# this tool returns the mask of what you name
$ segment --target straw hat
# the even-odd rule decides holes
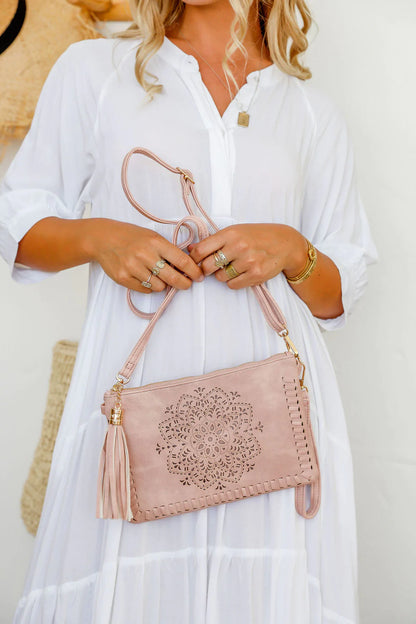
[[[4,148],[10,138],[23,138],[29,128],[42,86],[53,64],[71,43],[84,39],[93,39],[103,37],[94,27],[94,19],[87,9],[69,3],[65,0],[1,0],[0,23],[0,46],[6,49],[0,53],[0,83],[2,87],[2,96],[0,100],[0,142],[4,145],[0,158],[4,155]]]
[[[127,0],[67,0],[71,3],[85,8],[95,15],[96,20],[109,21],[132,21],[132,15],[129,3]]]

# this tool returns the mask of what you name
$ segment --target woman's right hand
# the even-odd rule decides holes
[[[192,281],[202,281],[204,277],[203,271],[187,254],[165,238],[153,230],[124,222],[105,218],[89,219],[91,227],[91,235],[88,242],[92,259],[98,262],[106,273],[116,282],[128,288],[145,293],[164,290],[167,283],[177,289],[187,289],[192,285]],[[157,261],[162,259],[167,261],[157,277],[153,273],[150,279],[152,288],[145,288],[141,282],[146,280]]]

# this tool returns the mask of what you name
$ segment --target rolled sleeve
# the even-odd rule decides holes
[[[313,90],[310,100],[315,117],[315,139],[308,164],[307,170],[301,230],[320,252],[328,256],[338,268],[340,276],[344,313],[335,318],[325,319],[314,317],[322,330],[334,330],[344,327],[356,304],[363,294],[367,283],[367,267],[378,260],[378,254],[370,230],[369,224],[357,186],[353,150],[346,122],[343,116],[327,98],[319,98]]]
[[[342,295],[342,301],[344,312],[337,317],[328,319],[315,318],[320,327],[325,330],[329,331],[343,328],[356,302],[360,299],[364,292],[368,281],[367,268],[367,263],[365,259],[365,250],[353,246],[345,245],[341,247],[335,247],[330,244],[321,243],[315,247],[329,257],[337,267],[340,275]]]
[[[17,282],[26,283],[37,282],[58,272],[46,271],[32,268],[16,262],[16,257],[18,249],[18,243],[34,224],[46,217],[55,216],[61,218],[78,218],[76,213],[71,213],[64,205],[56,195],[41,189],[12,190],[0,198],[1,208],[0,231],[0,254],[8,265],[10,276]]]
[[[16,262],[19,241],[41,219],[52,216],[67,219],[77,219],[83,216],[86,204],[90,199],[88,193],[88,184],[94,169],[95,138],[94,134],[95,102],[87,76],[84,45],[88,42],[79,42],[69,46],[54,64],[47,77],[38,100],[31,126],[10,165],[0,185],[0,254],[8,265],[11,278],[22,283],[38,282],[57,273],[28,267]]]

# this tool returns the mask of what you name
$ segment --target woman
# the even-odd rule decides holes
[[[36,282],[62,269],[90,262],[88,305],[74,372],[57,439],[44,507],[23,595],[17,607],[14,624],[81,623],[306,624],[358,622],[355,516],[352,463],[346,424],[334,372],[320,331],[341,328],[364,289],[367,265],[377,257],[355,183],[352,152],[343,118],[329,101],[306,82],[310,74],[298,61],[305,48],[310,17],[303,0],[258,3],[239,0],[167,0],[156,3],[132,3],[142,30],[132,29],[115,40],[84,41],[70,46],[53,67],[44,86],[30,131],[3,180],[0,204],[0,250],[17,282]],[[154,331],[145,353],[129,382],[131,387],[210,371],[268,357],[286,347],[267,324],[249,286],[265,282],[285,314],[292,337],[305,362],[311,401],[311,417],[321,465],[322,499],[319,513],[307,521],[295,512],[293,488],[137,525],[120,520],[95,519],[97,465],[107,423],[100,410],[103,395],[148,322],[131,313],[126,301],[126,288],[132,288],[135,307],[153,312],[162,301],[167,283],[179,289]],[[132,208],[121,188],[120,173],[123,156],[134,146],[146,147],[170,164],[192,170],[200,202],[222,230],[182,251],[171,243],[174,225],[151,222]],[[185,213],[177,177],[146,157],[134,156],[129,165],[129,186],[137,202],[159,218],[179,220]],[[240,42],[228,49],[235,84],[223,60],[235,16]],[[221,250],[238,275],[215,265],[214,253]],[[151,270],[161,258],[168,261],[156,277]],[[308,257],[308,240],[316,250],[316,264]],[[91,218],[82,219],[86,203],[91,203]],[[308,278],[290,283],[306,270]]]

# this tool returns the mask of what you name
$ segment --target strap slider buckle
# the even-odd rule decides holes
[[[186,181],[187,179],[190,180],[191,183],[195,184],[195,182],[182,168],[178,167],[175,168],[184,176],[184,180]]]

